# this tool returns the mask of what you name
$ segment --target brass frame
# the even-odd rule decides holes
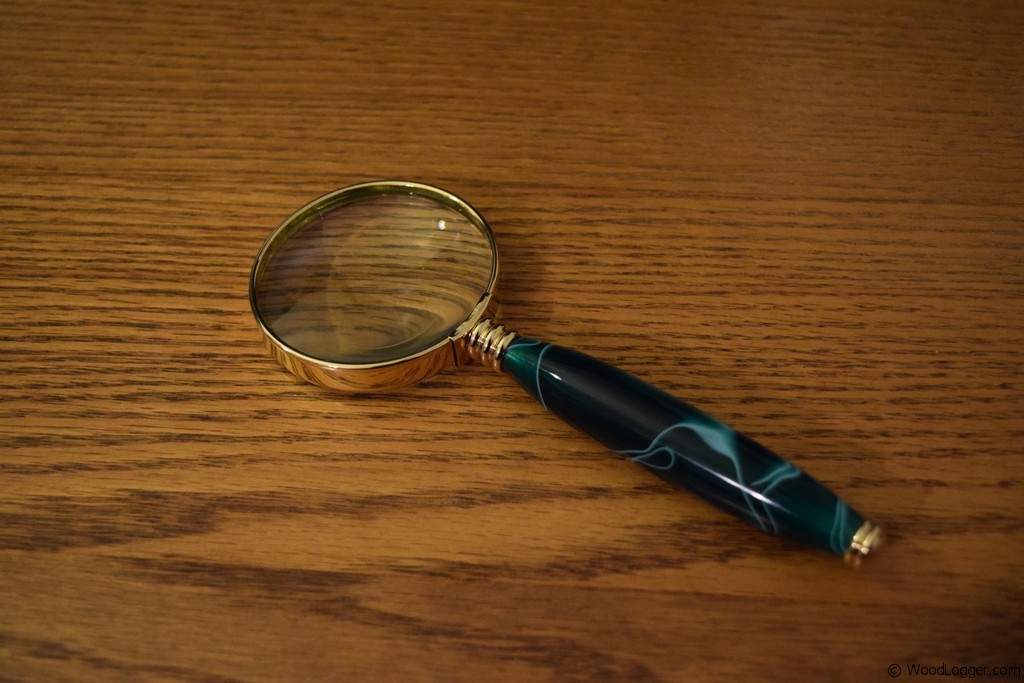
[[[410,181],[384,180],[351,185],[326,194],[310,202],[283,221],[266,240],[257,255],[250,275],[249,288],[250,305],[267,347],[278,362],[298,377],[324,387],[350,392],[374,392],[392,390],[418,382],[452,366],[464,364],[471,359],[464,337],[483,320],[494,313],[492,301],[498,277],[498,252],[491,228],[484,218],[469,204],[455,195],[438,187]],[[416,353],[389,361],[369,364],[348,364],[329,362],[307,355],[291,347],[273,333],[261,315],[255,301],[255,287],[257,278],[276,249],[312,214],[334,209],[352,202],[381,194],[407,195],[431,199],[462,214],[479,229],[488,241],[493,257],[488,285],[470,315],[452,331],[448,338]]]

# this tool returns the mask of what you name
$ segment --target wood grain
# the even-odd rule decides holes
[[[0,681],[515,681],[888,680],[888,665],[1021,666],[1024,385],[1024,6],[1016,2],[652,2],[535,4],[509,0],[367,3],[5,2],[0,32]],[[349,398],[302,384],[274,366],[261,345],[245,298],[250,261],[276,223],[316,195],[347,184],[392,176],[442,185],[471,201],[493,224],[502,253],[504,321],[532,335],[576,346],[673,391],[788,456],[890,530],[891,544],[860,571],[755,531],[611,456],[547,415],[506,378],[479,367],[461,370],[394,394]]]

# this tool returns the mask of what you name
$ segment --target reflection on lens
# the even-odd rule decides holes
[[[266,326],[277,338],[300,353],[325,361],[346,364],[378,363],[416,354],[447,338],[454,328],[467,319],[488,288],[495,256],[486,234],[463,214],[430,198],[401,194],[379,194],[298,217],[296,225],[270,245],[254,281],[254,302]]]

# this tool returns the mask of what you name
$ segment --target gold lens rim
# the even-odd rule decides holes
[[[249,294],[250,306],[266,345],[275,359],[293,374],[309,382],[332,389],[350,392],[375,392],[392,390],[418,382],[468,360],[462,339],[482,319],[490,314],[499,268],[497,247],[490,225],[470,204],[452,193],[438,187],[418,182],[398,180],[382,180],[351,185],[323,195],[300,208],[279,225],[264,242],[254,261],[249,280]],[[338,208],[347,204],[378,195],[407,195],[432,200],[465,216],[486,237],[492,256],[491,271],[487,286],[476,306],[465,320],[456,325],[447,338],[410,355],[375,363],[353,364],[330,362],[305,354],[290,346],[274,333],[260,312],[256,299],[256,283],[272,255],[311,215]]]

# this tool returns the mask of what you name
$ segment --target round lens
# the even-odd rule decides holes
[[[443,195],[426,195],[399,185],[382,185],[357,193],[329,195],[296,214],[271,237],[258,260],[252,283],[253,305],[266,328],[281,342],[304,355],[332,364],[383,364],[420,353],[440,343],[469,318],[490,287],[497,257],[486,224],[469,207]]]

